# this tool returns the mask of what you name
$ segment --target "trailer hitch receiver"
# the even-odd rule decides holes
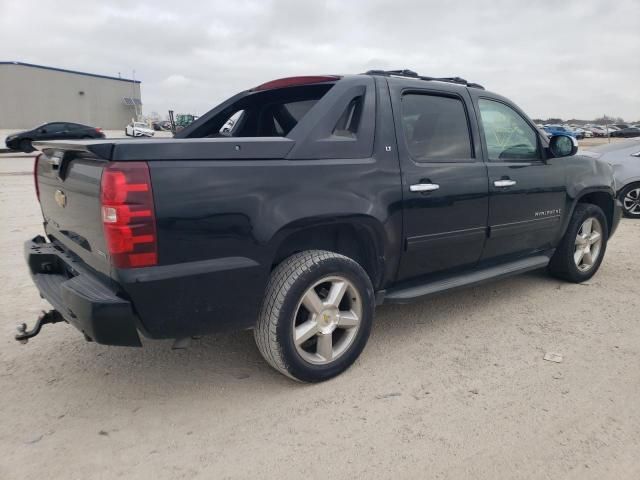
[[[16,328],[18,332],[15,336],[16,340],[23,344],[27,344],[29,339],[35,337],[40,331],[43,325],[48,324],[52,324],[64,321],[64,319],[57,310],[51,310],[48,312],[43,312],[38,318],[33,328],[27,331],[27,325],[24,323],[18,324]]]

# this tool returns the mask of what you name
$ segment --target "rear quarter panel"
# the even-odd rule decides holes
[[[142,320],[145,333],[152,337],[178,337],[229,329],[250,328],[255,324],[278,248],[289,235],[312,226],[340,223],[363,226],[369,232],[384,270],[377,288],[383,288],[395,275],[402,245],[402,191],[390,104],[386,84],[377,84],[376,133],[370,154],[365,158],[337,158],[303,159],[293,153],[286,159],[265,159],[209,160],[205,159],[159,160],[149,162],[154,195],[159,247],[159,268],[115,272],[118,280],[132,300]]]

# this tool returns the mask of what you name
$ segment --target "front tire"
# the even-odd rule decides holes
[[[597,206],[592,204],[580,203],[576,207],[569,223],[565,235],[550,261],[548,269],[552,275],[570,282],[579,283],[589,280],[598,270],[604,258],[608,239],[608,226],[606,218],[602,210]]]
[[[285,375],[302,382],[317,382],[326,380],[338,375],[350,367],[361,353],[369,337],[374,314],[374,294],[371,282],[367,274],[359,264],[350,258],[331,252],[319,250],[310,250],[295,254],[283,261],[271,274],[254,335],[258,348],[265,360],[274,368]]]
[[[623,207],[623,213],[626,217],[633,218],[640,218],[640,183],[638,183],[629,185],[623,189],[619,196],[620,201]]]
[[[32,140],[30,139],[21,139],[19,143],[19,150],[26,153],[30,153],[34,151],[34,149],[32,145]]]

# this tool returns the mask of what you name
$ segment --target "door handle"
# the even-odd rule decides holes
[[[494,186],[500,188],[504,188],[516,185],[518,183],[514,180],[508,179],[500,179],[502,180],[498,180],[494,181]]]
[[[441,187],[437,184],[427,183],[418,183],[420,184],[415,184],[410,186],[410,191],[415,192],[429,192],[438,190]]]

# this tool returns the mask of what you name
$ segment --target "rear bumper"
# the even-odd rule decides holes
[[[141,346],[140,340],[136,326],[138,321],[130,302],[118,296],[112,288],[84,265],[73,258],[69,253],[57,248],[42,237],[38,236],[24,244],[24,252],[31,276],[42,297],[48,301],[63,317],[67,322],[74,326],[93,341],[101,344],[127,346]]]

